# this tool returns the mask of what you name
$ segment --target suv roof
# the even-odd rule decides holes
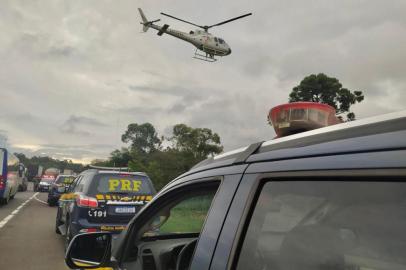
[[[148,175],[144,172],[131,172],[125,171],[111,170],[93,169],[88,169],[84,171],[81,173],[85,172],[87,173],[91,172],[97,174],[120,174],[137,175],[146,176]]]
[[[298,158],[302,157],[319,156],[343,153],[365,152],[406,147],[406,111],[398,112],[344,123],[317,129],[263,142],[259,142],[209,158],[195,165],[191,170],[180,176],[178,178],[205,170],[215,168],[247,163]]]
[[[139,175],[146,176],[148,175],[144,172],[131,172],[115,171],[103,170],[99,170],[98,173],[101,174],[109,174],[116,173],[120,174],[135,175]]]
[[[146,176],[148,175],[144,172],[135,172],[129,171],[129,168],[127,167],[107,167],[101,166],[88,165],[88,167],[89,168],[82,172],[93,172],[99,174],[109,174],[120,173],[124,174],[139,175]]]

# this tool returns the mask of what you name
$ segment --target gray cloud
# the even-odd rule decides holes
[[[121,147],[120,137],[129,123],[151,122],[161,134],[168,134],[175,123],[186,123],[194,127],[208,127],[219,133],[226,150],[274,137],[273,130],[266,124],[266,114],[271,107],[286,101],[290,90],[309,74],[322,72],[338,78],[346,88],[364,91],[365,101],[352,108],[359,118],[405,109],[406,99],[406,80],[404,76],[406,52],[403,47],[406,41],[406,2],[402,1],[294,1],[225,1],[225,8],[211,9],[219,3],[213,0],[198,2],[180,0],[175,3],[125,0],[118,3],[102,0],[97,2],[71,1],[44,1],[39,5],[33,2],[5,2],[0,5],[0,57],[2,64],[0,71],[0,119],[9,144],[29,153],[33,151],[86,159],[107,157],[110,150]],[[145,34],[140,34],[139,16],[135,12],[140,5],[149,19],[160,18],[174,29],[189,31],[194,27],[158,15],[161,10],[200,24],[210,24],[248,12],[253,12],[253,16],[212,29],[212,33],[225,39],[234,53],[212,64],[192,59],[194,47],[166,35],[159,37],[152,29]]]
[[[80,135],[81,136],[88,136],[92,134],[88,130],[93,127],[103,127],[107,126],[107,125],[95,119],[87,117],[71,115],[63,124],[60,128],[61,131],[68,134]]]
[[[71,56],[75,53],[75,49],[73,47],[67,46],[62,46],[60,47],[51,47],[48,52],[51,56],[58,56],[67,57]]]

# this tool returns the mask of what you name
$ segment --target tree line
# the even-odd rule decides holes
[[[28,157],[22,153],[14,153],[18,158],[25,166],[28,170],[28,177],[30,181],[37,174],[39,166],[42,166],[44,171],[49,168],[57,168],[62,172],[66,169],[72,170],[77,173],[81,172],[85,166],[80,163],[75,163],[70,160],[61,160],[55,159],[51,157],[45,156],[38,156]]]
[[[128,166],[131,171],[141,171],[147,173],[158,190],[179,175],[191,169],[194,165],[210,156],[217,154],[223,151],[223,147],[219,135],[208,128],[194,128],[184,124],[178,124],[173,127],[171,136],[167,137],[159,136],[154,126],[150,123],[137,124],[136,122],[128,125],[127,129],[120,139],[130,146],[114,150],[107,161],[94,160],[92,165],[105,166],[124,167]]]

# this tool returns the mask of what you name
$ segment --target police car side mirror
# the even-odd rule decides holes
[[[72,269],[92,269],[102,267],[106,267],[110,265],[111,249],[112,235],[108,232],[97,232],[91,233],[79,234],[74,237],[71,242],[66,253],[65,261],[68,267]]]

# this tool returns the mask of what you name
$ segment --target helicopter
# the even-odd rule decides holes
[[[208,26],[198,25],[162,12],[160,14],[203,29],[204,30],[199,29],[188,33],[172,29],[170,29],[168,23],[162,26],[154,24],[160,20],[160,19],[149,21],[147,19],[141,8],[138,8],[142,21],[139,23],[143,25],[143,32],[147,32],[150,27],[158,31],[157,35],[161,36],[165,33],[190,43],[196,47],[195,53],[193,58],[205,61],[212,62],[218,61],[214,56],[221,56],[219,57],[230,55],[232,51],[229,45],[222,38],[214,36],[207,31],[213,27],[222,25],[244,17],[252,15],[252,13],[248,13],[219,23]],[[197,50],[203,51],[203,54]]]

